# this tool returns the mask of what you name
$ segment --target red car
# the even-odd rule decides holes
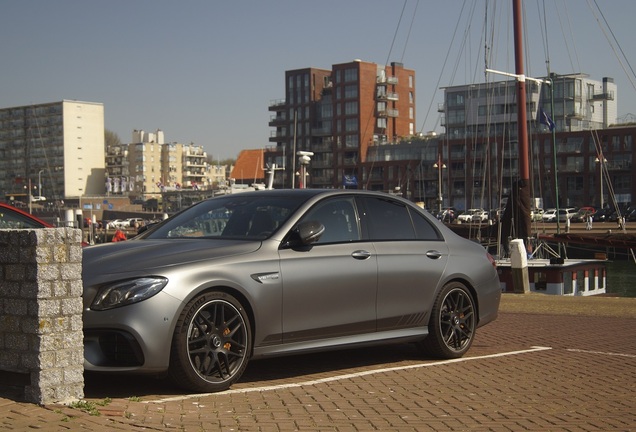
[[[43,228],[52,228],[52,225],[36,217],[13,206],[5,203],[0,203],[0,228],[5,229]]]

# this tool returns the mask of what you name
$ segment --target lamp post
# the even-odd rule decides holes
[[[295,154],[299,157],[300,171],[299,188],[306,188],[307,176],[307,168],[311,160],[311,157],[314,156],[314,152],[305,151],[299,151]]]
[[[38,175],[38,193],[39,197],[42,197],[42,191],[41,174],[45,171],[43,170],[39,170]]]
[[[595,158],[595,162],[599,164],[599,172],[600,194],[600,208],[602,209],[604,206],[604,198],[603,177],[603,173],[607,159],[606,160],[602,154],[600,156]]]
[[[438,198],[437,196],[439,214],[441,217],[443,199],[442,192],[442,169],[446,168],[446,165],[442,163],[441,152],[438,156],[438,161],[432,166],[438,170]]]

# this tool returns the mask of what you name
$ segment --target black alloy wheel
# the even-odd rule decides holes
[[[177,384],[192,390],[204,392],[216,392],[226,390],[239,379],[246,367],[250,356],[251,332],[248,318],[241,304],[229,294],[219,292],[203,293],[196,297],[186,306],[177,323],[173,343],[170,368],[170,375]]]
[[[462,357],[468,350],[474,340],[476,325],[476,309],[472,295],[464,285],[458,282],[452,282],[443,287],[439,294],[433,307],[429,324],[429,335],[419,344],[426,354],[439,358],[449,359]]]

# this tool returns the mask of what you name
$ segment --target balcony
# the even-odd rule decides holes
[[[384,77],[378,76],[376,82],[379,85],[397,85],[398,83],[398,78],[394,76],[386,77]]]
[[[285,125],[287,122],[286,116],[284,115],[272,115],[269,122],[269,126],[273,127]]]
[[[614,100],[614,94],[613,90],[608,92],[595,93],[588,98],[588,100],[593,101],[603,101],[608,100],[606,101]]]
[[[386,110],[382,110],[377,112],[377,116],[381,118],[388,117],[392,117],[396,118],[399,117],[399,110],[395,109],[388,109]]]
[[[399,97],[398,93],[392,92],[378,92],[375,98],[379,101],[398,101]]]
[[[284,99],[278,99],[270,102],[269,109],[271,111],[281,111],[285,109],[286,105],[286,100]]]

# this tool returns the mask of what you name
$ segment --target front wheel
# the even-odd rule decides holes
[[[216,392],[226,390],[239,379],[246,367],[250,356],[251,330],[248,317],[240,303],[233,297],[225,293],[211,292],[199,295],[189,302],[178,319],[173,339],[169,374],[177,384],[190,390],[205,392]]]
[[[452,282],[443,287],[438,296],[433,307],[429,324],[429,335],[420,344],[420,348],[427,354],[439,358],[449,359],[461,357],[467,352],[473,342],[476,326],[476,316],[475,305],[472,295],[462,283]]]

